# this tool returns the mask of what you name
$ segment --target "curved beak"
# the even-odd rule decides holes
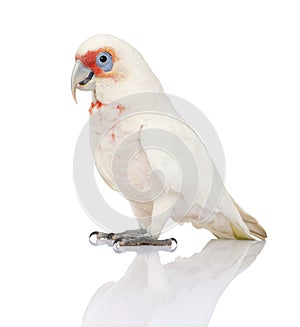
[[[75,65],[73,69],[71,80],[71,88],[73,97],[76,103],[77,103],[76,94],[76,89],[78,88],[82,90],[93,90],[94,88],[94,83],[89,82],[93,79],[94,75],[93,71],[84,65],[82,63],[80,60],[76,60]]]

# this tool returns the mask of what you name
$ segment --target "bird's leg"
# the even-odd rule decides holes
[[[174,251],[177,246],[177,241],[173,238],[162,240],[157,240],[166,222],[170,216],[172,209],[171,205],[173,200],[172,195],[167,194],[155,200],[152,210],[151,224],[147,230],[143,228],[136,230],[127,230],[121,233],[111,233],[93,232],[90,236],[90,243],[93,245],[100,245],[104,244],[113,245],[116,252],[121,252],[128,249],[133,249],[142,246],[155,247],[164,250]]]
[[[153,203],[151,224],[148,228],[148,233],[144,235],[135,237],[121,237],[115,241],[113,245],[116,252],[123,252],[124,250],[138,248],[136,247],[145,246],[154,247],[163,250],[173,251],[177,248],[177,243],[176,239],[172,238],[163,240],[159,240],[158,238],[166,222],[169,218],[171,214],[172,210],[172,204],[173,199],[171,195],[167,193],[159,198]]]

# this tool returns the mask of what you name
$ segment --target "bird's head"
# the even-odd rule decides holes
[[[79,48],[76,53],[75,60],[75,65],[72,74],[71,86],[73,96],[76,102],[76,90],[92,91],[93,95],[93,101],[98,101],[104,104],[109,103],[121,97],[141,92],[145,92],[162,91],[161,85],[139,52],[127,43],[113,36],[107,35],[96,35],[85,41]]]

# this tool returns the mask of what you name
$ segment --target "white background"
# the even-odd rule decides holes
[[[166,92],[185,98],[200,108],[215,126],[224,147],[227,165],[226,186],[239,203],[258,219],[268,232],[269,237],[265,248],[250,268],[234,280],[221,297],[213,315],[210,326],[298,326],[299,263],[299,176],[300,44],[300,5],[298,1],[97,1],[28,1],[2,2],[0,10],[1,38],[1,99],[0,139],[1,145],[1,168],[0,173],[1,209],[1,280],[0,297],[1,305],[0,326],[80,326],[83,314],[92,295],[103,283],[121,278],[133,258],[132,254],[117,255],[109,248],[92,248],[88,242],[88,234],[97,228],[84,213],[77,199],[72,180],[72,156],[77,137],[88,117],[89,95],[79,93],[79,105],[74,104],[70,90],[70,78],[75,52],[82,41],[96,33],[109,33],[125,39],[140,51],[161,81]],[[213,235],[203,230],[193,230],[190,225],[171,230],[170,235],[176,236],[180,244],[176,253],[163,258],[168,262],[179,256],[190,256],[201,249]]]

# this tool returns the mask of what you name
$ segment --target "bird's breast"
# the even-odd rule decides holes
[[[103,107],[99,110],[91,115],[90,120],[90,140],[92,149],[94,153],[96,167],[100,174],[109,186],[114,189],[129,194],[134,191],[143,191],[149,188],[151,184],[150,177],[152,171],[149,163],[140,143],[139,135],[139,131],[143,123],[142,117],[133,117],[122,120],[122,116],[126,113],[126,107],[118,103],[114,108]]]

